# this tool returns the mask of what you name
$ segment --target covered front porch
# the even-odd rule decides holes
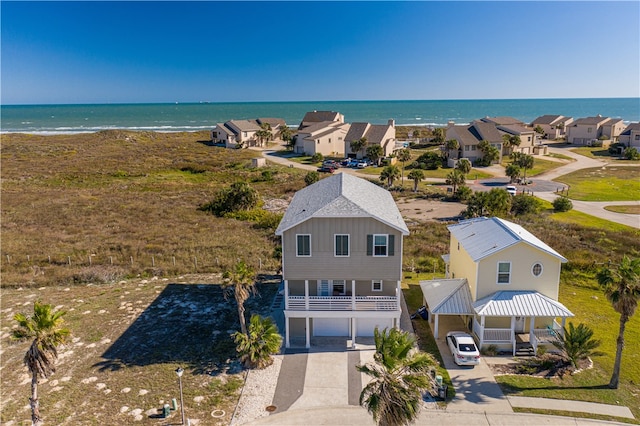
[[[439,337],[439,322],[442,315],[460,317],[468,329],[474,334],[480,348],[492,345],[498,346],[498,350],[509,351],[515,356],[520,350],[535,354],[539,345],[551,345],[563,331],[567,318],[574,316],[564,305],[536,291],[499,291],[473,303],[467,279],[443,279],[439,280],[424,281],[420,283],[425,304],[428,308],[435,339]]]

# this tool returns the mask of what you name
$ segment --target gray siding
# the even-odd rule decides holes
[[[402,233],[383,223],[371,218],[313,218],[286,231],[282,236],[283,250],[283,278],[289,280],[343,279],[348,280],[354,279],[368,281],[375,279],[392,280],[401,280],[402,246]],[[380,257],[367,256],[367,236],[371,234],[387,234],[394,235],[394,256]],[[349,257],[334,257],[334,234],[349,234],[350,253]],[[311,257],[296,257],[296,238],[296,234],[311,234]]]
[[[397,281],[383,280],[382,291],[372,291],[372,281],[370,280],[365,281],[356,279],[355,296],[394,296],[396,295],[395,291],[397,286]],[[288,280],[289,294],[291,296],[305,296],[305,291],[304,280]],[[313,279],[309,281],[309,296],[317,296],[318,294],[317,287],[318,289],[317,279]],[[347,277],[348,278],[335,278],[337,279],[345,279],[345,288],[348,295],[351,295],[351,279]]]

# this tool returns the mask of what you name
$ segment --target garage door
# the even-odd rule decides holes
[[[313,318],[313,336],[349,336],[349,318]]]
[[[370,337],[374,335],[374,330],[377,326],[379,330],[383,330],[385,328],[391,328],[393,319],[381,318],[358,318],[356,325],[356,335],[363,337]]]

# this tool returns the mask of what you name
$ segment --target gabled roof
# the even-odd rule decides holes
[[[321,121],[323,122],[314,123],[304,128],[299,131],[300,134],[312,134],[319,132],[323,132],[328,128],[334,129],[345,124],[335,121]]]
[[[583,125],[600,125],[606,121],[610,119],[609,118],[600,116],[594,116],[596,117],[591,117],[581,118],[577,120],[575,120],[572,124],[572,126]]]
[[[486,117],[481,119],[481,121],[489,123],[493,123],[497,125],[525,125],[522,121],[512,117],[504,116],[500,116],[498,117]]]
[[[306,113],[299,127],[301,129],[312,124],[316,122],[333,121],[344,122],[344,118],[339,112],[331,111],[314,111],[316,110]]]
[[[537,125],[551,125],[565,117],[561,115],[544,115],[539,117],[532,121],[531,125],[535,127]]]
[[[622,135],[631,135],[631,132],[634,131],[640,131],[640,122],[638,123],[630,123],[624,130],[621,134]]]
[[[433,314],[462,315],[471,315],[474,313],[471,294],[468,283],[466,279],[442,279],[440,280],[420,281],[420,286],[424,297],[429,307],[429,311]]]
[[[364,137],[370,125],[369,123],[359,122],[351,123],[351,127],[350,127],[349,131],[345,137],[345,142],[350,142],[358,140]]]
[[[276,235],[281,235],[287,230],[311,218],[368,217],[373,218],[399,231],[404,235],[408,235],[409,231],[390,193],[386,190],[366,180],[344,173],[338,173],[321,180],[299,191],[295,194],[276,231]]]
[[[575,315],[562,304],[550,298],[535,291],[499,291],[477,301],[473,305],[474,309],[477,315],[485,316],[510,317],[514,316],[525,317],[572,317]]]
[[[226,125],[231,124],[233,125],[242,131],[257,131],[261,130],[261,128],[257,123],[255,120],[231,120],[224,124]]]
[[[502,136],[494,123],[488,123],[480,121],[475,121],[470,127],[469,131],[475,135],[477,135],[478,141],[486,140],[492,142],[502,142]]]
[[[383,139],[388,130],[392,127],[390,124],[380,125],[374,125],[364,122],[355,122],[351,124],[349,131],[345,137],[345,141],[350,142],[366,137],[368,143],[373,144],[381,144],[385,141]]]
[[[223,123],[217,123],[215,128],[216,130],[221,131],[227,134],[228,135],[232,135],[234,134],[231,129],[227,128]]]
[[[260,125],[261,125],[265,123],[270,125],[272,129],[274,129],[280,126],[282,127],[286,126],[286,123],[284,119],[266,117],[268,118],[259,118],[255,121]]]
[[[464,248],[474,262],[476,262],[486,257],[494,254],[516,244],[523,243],[530,245],[557,258],[564,264],[568,260],[521,226],[511,222],[495,217],[488,218],[483,217],[462,221],[453,225],[449,225],[448,229],[455,238]]]
[[[526,126],[520,125],[500,125],[496,127],[501,131],[514,135],[518,135],[526,133],[532,133],[535,131],[532,129],[524,127]]]

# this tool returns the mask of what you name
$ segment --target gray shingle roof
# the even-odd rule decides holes
[[[467,252],[472,259],[477,262],[478,260],[503,250],[513,245],[523,242],[539,249],[557,258],[564,263],[568,260],[521,226],[511,222],[495,217],[488,218],[484,217],[463,221],[453,225],[448,226],[449,231],[457,239]]]
[[[351,123],[351,127],[350,127],[349,131],[345,137],[345,141],[350,142],[358,140],[365,136],[367,130],[370,123],[359,122]]]
[[[630,135],[632,131],[640,131],[640,123],[630,123],[624,130],[621,134],[622,135]]]
[[[594,116],[596,117],[591,117],[581,118],[577,120],[575,120],[572,124],[572,126],[583,125],[592,125],[599,124],[603,123],[609,119],[606,117],[598,116]]]
[[[261,130],[261,128],[257,123],[255,120],[230,120],[230,121],[226,123],[230,123],[234,125],[242,131],[257,131]]]
[[[535,119],[531,124],[533,126],[545,124],[547,125],[551,125],[555,123],[558,120],[562,119],[564,117],[561,115],[544,115]]]
[[[562,304],[535,291],[499,291],[477,301],[473,305],[474,309],[478,315],[503,317],[522,316],[529,317],[533,316],[542,317],[572,317],[575,315]]]
[[[299,191],[295,194],[276,231],[276,235],[281,235],[287,230],[311,218],[366,217],[373,218],[398,230],[404,235],[408,235],[409,231],[390,193],[384,189],[366,180],[344,173],[338,173],[321,180]]]
[[[493,123],[497,125],[525,125],[522,121],[517,119],[513,117],[503,116],[500,116],[496,117],[486,117],[481,119],[481,121],[491,123]]]

